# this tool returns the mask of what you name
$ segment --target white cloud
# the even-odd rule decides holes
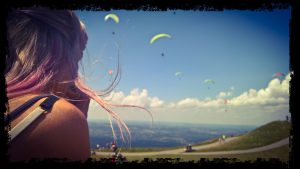
[[[282,82],[278,79],[277,78],[270,81],[268,85],[265,89],[255,90],[256,89],[251,89],[234,98],[230,100],[231,104],[238,106],[241,105],[264,105],[273,104],[271,105],[280,104],[287,104],[289,101],[289,85],[290,77],[288,74],[285,79]]]
[[[278,79],[272,79],[267,86],[268,87],[259,90],[253,89],[246,91],[235,97],[233,97],[233,90],[220,92],[215,98],[206,98],[201,100],[197,98],[187,98],[174,102],[165,102],[158,97],[152,97],[146,89],[134,89],[127,95],[122,92],[112,92],[109,96],[104,99],[111,103],[120,104],[127,104],[140,106],[153,109],[154,120],[162,121],[185,122],[215,123],[240,124],[261,124],[273,120],[284,119],[288,112],[289,108],[288,104],[289,100],[289,86],[290,76],[288,75],[281,81]],[[126,109],[120,109],[120,115],[126,120],[148,120],[148,116],[138,110]],[[93,113],[91,118],[99,117],[99,107],[94,107],[98,104],[91,102],[90,107],[91,111],[95,110],[98,114]],[[227,105],[225,105],[224,101],[225,97],[228,101]]]
[[[151,102],[150,107],[158,107],[162,105],[163,105],[164,101],[160,100],[158,97],[153,97],[155,98],[152,98]]]
[[[177,105],[177,106],[182,107],[186,107],[199,106],[201,104],[199,100],[195,98],[187,98],[185,99],[184,99],[178,102]]]
[[[231,92],[220,92],[217,96],[217,98],[227,98],[233,95],[232,94]]]
[[[289,98],[289,85],[290,77],[288,74],[283,81],[281,81],[277,78],[270,81],[267,87],[263,89],[258,90],[258,91],[254,89],[250,89],[247,91],[238,96],[231,99],[227,99],[233,95],[232,92],[221,92],[217,95],[215,99],[205,98],[207,99],[201,100],[200,100],[196,98],[186,98],[175,103],[176,107],[180,107],[184,108],[191,107],[215,107],[224,106],[224,101],[225,97],[228,101],[228,104],[236,106],[255,105],[269,105],[284,104],[288,104]]]
[[[145,107],[158,107],[163,105],[164,101],[161,100],[157,97],[151,97],[148,95],[148,91],[145,89],[140,90],[136,88],[131,91],[129,95],[125,96],[126,95],[122,92],[113,92],[107,97],[105,99],[112,103],[119,104],[123,104],[140,106]]]
[[[227,99],[232,96],[232,92],[221,92],[217,95],[215,99],[207,98],[202,100],[195,98],[185,98],[174,103],[166,103],[162,100],[157,97],[150,97],[146,89],[139,90],[141,89],[136,88],[131,91],[129,95],[126,96],[123,92],[113,92],[108,96],[104,99],[112,103],[119,104],[125,104],[134,105],[153,108],[158,107],[178,108],[199,107],[216,107],[224,105],[224,99],[226,98],[229,104],[236,106],[247,105],[266,105],[287,104],[289,100],[289,85],[290,77],[288,74],[285,79],[281,82],[278,78],[271,80],[266,88],[258,90],[252,89],[247,90],[249,91],[244,92],[238,96],[231,99]]]

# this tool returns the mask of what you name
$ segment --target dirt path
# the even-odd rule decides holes
[[[178,149],[161,151],[149,152],[120,152],[125,156],[146,156],[167,155],[179,155],[177,154],[184,155],[217,155],[236,154],[241,154],[257,152],[268,150],[279,147],[284,145],[289,144],[289,138],[287,138],[266,146],[255,148],[244,150],[221,151],[209,152],[191,152],[189,153],[185,152],[183,148]],[[205,145],[195,146],[194,145],[193,149],[198,150],[215,147],[216,147],[220,145],[219,141],[214,143]],[[113,153],[111,152],[96,152],[96,155],[110,155]],[[240,137],[237,137],[227,138],[225,144],[230,142],[239,138]]]
[[[289,138],[287,138],[282,140],[281,140],[272,144],[266,146],[255,148],[243,150],[239,150],[225,151],[207,152],[203,152],[187,153],[180,153],[183,155],[223,155],[238,154],[242,154],[258,152],[264,151],[276,148],[289,144]]]

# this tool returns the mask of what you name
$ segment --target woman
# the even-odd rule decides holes
[[[51,106],[34,120],[31,120],[29,125],[15,134],[9,145],[9,156],[12,161],[21,160],[28,160],[32,158],[66,158],[70,160],[85,160],[90,157],[89,137],[87,120],[87,112],[90,99],[94,100],[99,104],[108,112],[109,118],[113,117],[116,121],[120,129],[123,127],[129,132],[125,123],[120,119],[118,115],[109,109],[110,104],[105,102],[94,92],[84,84],[78,74],[78,63],[82,59],[87,39],[85,28],[78,18],[72,11],[62,10],[52,10],[45,8],[29,8],[31,9],[16,10],[9,12],[7,20],[7,38],[9,51],[6,60],[6,65],[5,74],[7,85],[7,95],[9,99],[9,114],[12,112],[18,112],[18,116],[11,119],[11,127],[14,134],[19,125],[24,123],[24,118],[26,120],[44,101],[48,99],[50,95],[57,99],[52,100]],[[18,111],[20,106],[24,106],[24,102],[29,102],[34,99],[39,100],[33,102],[29,107],[21,111]],[[111,91],[113,87],[113,83],[107,90],[107,92]]]

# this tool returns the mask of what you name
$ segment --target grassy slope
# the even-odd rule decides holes
[[[291,123],[290,123],[286,121],[276,121],[269,123],[258,128],[246,134],[241,136],[237,139],[229,143],[221,145],[217,147],[200,150],[199,151],[203,152],[207,151],[211,151],[232,150],[237,150],[246,149],[268,145],[280,140],[286,138],[290,135]]]
[[[197,161],[201,158],[206,158],[210,159],[217,158],[236,158],[242,161],[251,160],[255,160],[258,158],[266,158],[264,159],[273,158],[278,158],[282,161],[283,161],[287,162],[289,158],[289,147],[290,146],[287,145],[274,149],[261,152],[244,154],[234,155],[215,155],[205,156],[185,155],[180,155],[182,156],[174,155],[165,155],[149,157],[153,159],[158,158],[180,158],[185,161],[193,160]],[[131,160],[139,160],[144,158],[136,157],[128,157],[130,161]]]
[[[263,146],[270,144],[285,138],[289,136],[290,134],[289,132],[291,128],[291,124],[289,122],[283,121],[275,121],[270,123],[269,123],[258,128],[244,135],[240,136],[240,138],[231,142],[232,143],[221,145],[220,147],[198,150],[202,152],[206,151],[235,150],[242,149],[246,149]],[[176,149],[181,148],[179,149],[184,149],[185,147],[160,148],[142,148],[136,147],[138,148],[134,148],[128,149],[124,148],[123,147],[122,152],[141,152],[162,151]],[[213,143],[218,141],[218,138],[206,141],[193,145],[194,146],[204,145]],[[108,149],[106,150],[99,150],[102,152],[110,152],[112,151]]]
[[[244,135],[240,136],[240,138],[230,143],[222,145],[218,148],[213,148],[202,150],[200,152],[209,151],[232,150],[241,149],[246,149],[251,148],[258,147],[270,144],[285,138],[290,135],[291,124],[285,121],[275,121],[270,123],[269,123],[258,128]],[[201,158],[207,158],[211,159],[216,158],[236,158],[242,161],[249,160],[254,160],[257,158],[278,158],[283,161],[287,162],[289,158],[289,154],[290,150],[288,145],[286,145],[281,147],[261,152],[244,154],[236,155],[212,155],[208,156],[186,155],[167,155],[153,156],[149,157],[154,160],[157,158],[180,158],[185,161],[193,160],[197,161]],[[137,148],[130,151],[133,152],[160,151],[168,149],[173,149],[171,148],[167,148],[163,149],[157,148]],[[142,160],[146,157],[136,156],[130,156],[126,158],[131,161],[138,160]],[[217,141],[217,139],[206,141],[196,145],[204,144],[202,145],[212,143]],[[95,156],[95,155],[91,157],[96,159],[100,158],[108,158],[111,156]]]

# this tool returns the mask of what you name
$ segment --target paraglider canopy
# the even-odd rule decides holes
[[[214,80],[208,79],[207,79],[203,81],[205,82],[203,83],[210,84],[215,84]]]
[[[280,77],[283,76],[281,77],[285,76],[285,74],[280,72],[275,73],[273,76],[273,77],[277,78],[275,77]]]
[[[176,71],[175,76],[179,76],[182,75],[182,72],[177,72]]]
[[[215,84],[215,81],[210,79],[206,79],[205,81],[204,79],[204,83],[209,85],[213,84]],[[210,87],[208,85],[208,89],[210,89]]]
[[[108,19],[112,19],[113,20],[117,23],[119,23],[119,17],[115,14],[111,14],[113,13],[106,15],[104,19],[106,22]]]
[[[164,38],[171,38],[171,35],[165,33],[161,33],[159,34],[158,34],[152,37],[150,41],[150,44],[154,43],[157,39]]]
[[[182,72],[177,72],[176,71],[175,76],[179,78],[179,80],[181,80]]]

